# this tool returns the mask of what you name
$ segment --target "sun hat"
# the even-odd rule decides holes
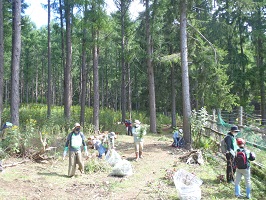
[[[74,127],[75,126],[76,127],[80,127],[80,124],[79,123],[75,123]]]
[[[140,124],[142,123],[138,120],[135,120],[135,124]]]

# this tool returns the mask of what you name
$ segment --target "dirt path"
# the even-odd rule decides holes
[[[68,160],[63,160],[59,159],[46,164],[41,164],[29,162],[17,166],[6,168],[4,173],[0,174],[0,199],[50,199],[48,200],[57,199],[116,199],[166,199],[170,196],[176,197],[177,193],[174,185],[165,184],[164,178],[167,169],[173,168],[173,164],[177,161],[178,150],[170,147],[172,141],[171,136],[161,138],[161,136],[146,136],[144,146],[145,149],[144,158],[137,162],[135,161],[134,156],[133,140],[132,136],[120,135],[116,141],[116,150],[123,158],[129,160],[133,168],[133,175],[126,178],[121,178],[108,176],[109,172],[104,172],[81,175],[78,171],[76,176],[70,179],[66,176],[68,165]],[[61,151],[57,153],[61,156]]]

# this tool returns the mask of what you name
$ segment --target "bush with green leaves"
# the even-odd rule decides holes
[[[209,117],[207,110],[203,107],[198,111],[193,110],[191,116],[190,120],[191,124],[191,130],[192,136],[194,140],[194,144],[197,145],[197,143],[199,143],[202,136],[202,131],[204,131],[206,126],[207,126]]]

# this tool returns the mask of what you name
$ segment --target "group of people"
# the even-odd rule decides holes
[[[71,132],[67,137],[64,149],[63,156],[63,160],[67,156],[67,152],[69,152],[69,159],[68,176],[71,177],[75,175],[76,165],[78,165],[78,169],[82,173],[84,173],[84,164],[82,158],[82,147],[83,145],[85,155],[88,156],[88,149],[83,132],[81,132],[81,126],[79,123],[75,123],[74,127]],[[146,130],[141,127],[141,123],[139,120],[135,120],[134,126],[130,125],[128,131],[128,135],[134,135],[134,144],[136,160],[137,162],[141,158],[143,158],[143,137],[146,133]],[[107,153],[108,148],[113,149],[115,148],[114,144],[114,140],[116,136],[114,132],[110,132],[105,138],[100,139],[95,137],[91,138],[93,147],[98,151],[98,157],[102,159],[102,155]],[[107,147],[103,144],[107,141]]]
[[[242,176],[244,176],[246,189],[246,198],[250,199],[251,197],[251,180],[250,165],[250,161],[256,160],[255,159],[255,155],[254,153],[249,151],[245,146],[246,142],[243,138],[236,138],[237,135],[240,131],[237,126],[232,126],[230,132],[228,132],[227,136],[224,138],[227,150],[225,154],[227,162],[226,177],[228,183],[233,183],[235,186],[235,195],[238,199],[243,197],[240,190],[240,183]],[[234,180],[234,177],[235,173],[236,175]]]
[[[244,139],[240,138],[236,138],[236,136],[240,131],[237,126],[232,126],[230,132],[229,131],[224,139],[226,146],[226,152],[225,154],[227,162],[226,177],[228,183],[233,183],[235,186],[235,197],[242,197],[240,189],[240,182],[243,175],[245,179],[246,193],[246,198],[251,199],[251,184],[250,161],[255,160],[255,154],[244,147],[246,143]],[[78,164],[80,172],[84,174],[84,168],[81,151],[81,146],[83,146],[84,150],[86,156],[88,156],[88,152],[84,134],[80,130],[80,124],[76,123],[74,128],[72,132],[68,135],[63,154],[63,159],[67,154],[68,149],[69,151],[69,161],[68,176],[75,176],[76,166]],[[131,127],[129,132],[126,134],[130,135],[132,134],[134,138],[135,157],[137,162],[141,158],[143,158],[143,137],[146,133],[146,130],[142,128],[140,120],[136,120],[133,126],[129,125],[126,127]],[[105,152],[106,154],[106,148],[103,146],[101,141],[96,139],[92,141],[95,148],[99,153],[99,157],[100,159]],[[178,147],[180,138],[179,134],[182,133],[182,129],[174,130],[173,135],[173,146]],[[114,144],[115,132],[108,133],[108,145],[114,148]],[[233,178],[236,173],[236,179]]]

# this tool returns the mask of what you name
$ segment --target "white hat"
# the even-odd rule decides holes
[[[110,132],[109,134],[109,138],[114,138],[115,136],[115,132]]]
[[[183,133],[183,130],[181,129],[178,130],[180,131],[178,132]]]
[[[76,127],[80,127],[80,124],[79,123],[75,123],[74,127],[75,126]]]
[[[135,120],[135,124],[140,124],[142,123],[138,120]]]

